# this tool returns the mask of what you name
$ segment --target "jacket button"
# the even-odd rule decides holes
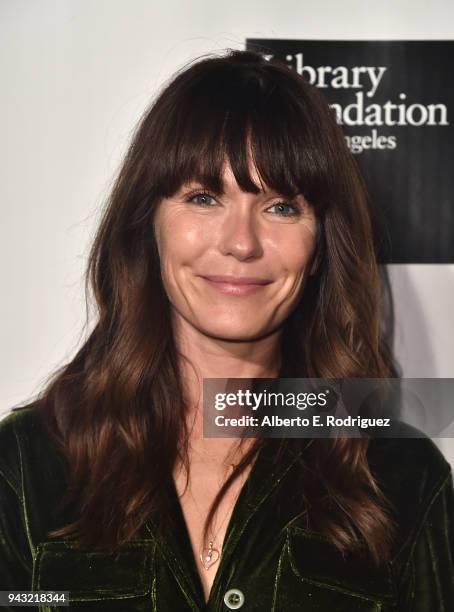
[[[226,606],[230,609],[235,610],[240,608],[243,606],[245,599],[243,593],[238,589],[233,588],[227,591],[224,596],[224,602]]]

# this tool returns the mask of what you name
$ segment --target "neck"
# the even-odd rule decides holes
[[[279,348],[280,334],[279,330],[263,338],[257,340],[241,342],[223,340],[206,336],[195,329],[180,317],[175,317],[173,328],[177,349],[180,356],[180,371],[184,386],[185,398],[189,408],[187,416],[190,433],[191,444],[213,449],[232,445],[232,440],[228,438],[220,439],[204,439],[202,435],[203,427],[203,378],[277,378],[280,365],[280,355]]]

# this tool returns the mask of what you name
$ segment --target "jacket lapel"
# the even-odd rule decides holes
[[[276,463],[274,460],[280,439],[268,439],[261,448],[237,499],[227,527],[221,556],[211,591],[209,601],[213,600],[219,585],[229,568],[242,536],[251,520],[276,488],[295,462],[297,457],[284,452],[282,460]],[[204,609],[205,605],[203,590],[193,553],[189,535],[181,506],[173,480],[169,484],[170,511],[168,516],[161,517],[158,525],[157,519],[150,519],[145,526],[156,539],[159,549],[188,599],[188,604]]]

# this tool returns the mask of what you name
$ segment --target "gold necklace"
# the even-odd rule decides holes
[[[205,570],[208,570],[220,560],[221,552],[214,545],[215,540],[226,520],[230,512],[227,512],[215,534],[211,530],[211,539],[209,539],[207,548],[202,542],[202,547],[199,554],[200,561]],[[195,508],[201,519],[202,524],[205,522],[196,500],[192,492],[191,488],[189,488],[189,492],[193,500]],[[235,464],[228,464],[234,469]]]

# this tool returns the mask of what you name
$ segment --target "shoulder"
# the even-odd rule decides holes
[[[398,485],[400,487],[417,481],[420,485],[419,490],[422,495],[430,493],[430,488],[436,485],[438,480],[447,474],[451,467],[440,450],[432,439],[426,436],[422,431],[404,423],[399,424],[399,437],[389,438],[375,438],[371,440],[368,451],[368,460],[371,467],[376,473],[377,477],[385,480],[387,485],[391,487]]]
[[[37,409],[38,402],[34,402],[26,405],[13,408],[0,417],[0,436],[7,436],[11,434],[4,432],[10,432],[14,430],[17,424],[20,427],[25,426],[25,427],[29,426],[33,427],[38,417],[37,414]]]
[[[46,443],[46,437],[36,403],[12,409],[0,421],[0,475],[15,491],[19,496],[22,485],[22,477],[25,461],[29,461],[31,455],[35,454],[39,462],[40,451]],[[35,453],[32,452],[35,446]]]
[[[17,437],[23,434],[32,434],[41,432],[42,428],[41,424],[40,415],[37,409],[38,402],[12,409],[7,414],[0,418],[0,448],[2,449],[0,459],[5,455],[5,450],[9,449],[17,443]]]
[[[393,508],[393,517],[397,524],[399,535],[396,543],[395,556],[400,558],[410,552],[413,544],[428,518],[429,514],[439,499],[442,504],[444,491],[452,489],[452,471],[450,465],[434,442],[419,430],[402,423],[401,430],[402,438],[376,438],[371,441],[368,451],[369,464],[374,477]]]
[[[451,467],[433,440],[417,429],[401,423],[400,430],[401,437],[391,438],[376,438],[371,440],[368,452],[368,458],[369,464],[376,478],[392,493],[405,492],[421,502],[432,494],[436,488],[449,472]]]

